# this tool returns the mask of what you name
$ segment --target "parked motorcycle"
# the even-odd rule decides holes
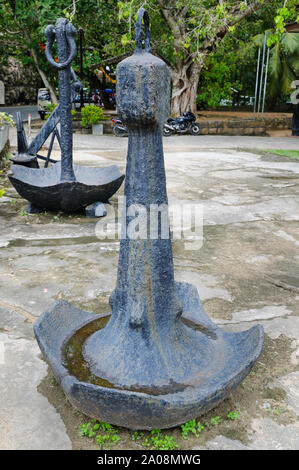
[[[128,136],[128,130],[127,128],[120,119],[112,119],[113,127],[113,132],[115,136],[119,137],[123,137]]]
[[[169,136],[177,133],[180,134],[186,134],[188,133],[194,135],[199,135],[201,131],[199,123],[195,123],[196,119],[195,115],[192,112],[188,111],[183,113],[183,115],[175,119],[171,118],[168,119],[164,126],[163,133],[164,136]]]
[[[201,131],[199,123],[196,123],[196,117],[192,112],[188,111],[183,114],[184,115],[175,119],[169,118],[165,124],[164,123],[163,134],[165,136],[169,136],[175,134],[185,134],[189,133],[193,135],[199,135]],[[128,136],[128,130],[127,128],[120,119],[112,119],[113,125],[113,132],[115,136],[121,137]]]

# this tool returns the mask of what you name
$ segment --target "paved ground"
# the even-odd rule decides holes
[[[4,107],[6,106],[0,106],[0,112],[5,112],[13,116],[13,117],[16,122],[16,115],[18,111],[21,112],[21,116],[23,121],[27,121],[28,119],[28,114],[31,114],[32,118],[32,120],[36,120],[41,118],[40,117],[37,110],[37,106],[35,105],[25,105],[23,106],[10,106]]]
[[[298,390],[299,364],[298,203],[299,161],[262,153],[261,149],[298,149],[298,140],[294,138],[212,137],[189,137],[164,138],[168,196],[171,203],[196,202],[203,206],[203,247],[198,250],[186,250],[183,239],[173,243],[176,278],[196,285],[207,312],[214,321],[228,330],[243,330],[260,322],[265,328],[265,344],[263,352],[251,374],[231,397],[203,418],[203,422],[216,415],[221,416],[223,424],[205,429],[197,441],[195,437],[185,441],[179,438],[178,430],[170,431],[182,448],[221,449],[299,449],[299,394]],[[112,199],[107,218],[99,222],[79,216],[66,216],[62,214],[23,215],[26,204],[10,186],[0,204],[0,449],[53,449],[90,448],[90,444],[79,439],[76,425],[84,418],[66,404],[58,386],[53,383],[33,336],[32,326],[37,317],[55,300],[63,298],[79,307],[96,312],[109,310],[108,299],[116,281],[118,241],[112,238],[100,241],[96,236],[97,225],[112,220],[112,209],[117,210],[117,194]],[[124,171],[127,139],[74,135],[75,162],[99,167],[115,163]],[[121,441],[115,448],[139,448],[126,431],[121,431]],[[225,417],[231,410],[239,410],[240,419],[229,422]],[[11,134],[11,142],[15,144],[15,135]]]
[[[201,149],[240,149],[244,150],[249,149],[287,149],[298,150],[299,146],[299,139],[296,137],[271,137],[231,136],[193,136],[174,136],[163,138],[165,151],[173,149],[179,152],[183,151],[187,148],[192,152]],[[122,138],[116,138],[112,135],[105,135],[100,137],[86,134],[74,134],[74,148],[77,150],[81,149],[94,150],[117,150],[126,151],[127,143],[128,139],[126,137]],[[11,145],[16,146],[16,130],[10,129],[10,137]],[[34,137],[38,131],[32,128],[31,136]],[[57,149],[57,143],[53,147]]]

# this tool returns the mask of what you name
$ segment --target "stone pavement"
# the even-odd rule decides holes
[[[298,150],[298,137],[274,137],[230,136],[207,135],[199,136],[183,135],[179,136],[175,135],[170,137],[163,137],[164,150],[173,149],[180,151],[187,147],[191,151],[201,149],[279,149]],[[100,149],[121,150],[125,151],[128,139],[125,137],[116,139],[113,135],[108,135],[98,136],[87,134],[79,134],[73,134],[74,149],[85,149],[96,150]],[[10,129],[10,141],[12,146],[16,146],[16,134],[15,129]],[[31,137],[34,138],[38,130],[32,128]],[[56,140],[53,148],[57,148]],[[25,124],[25,130],[27,129]]]
[[[255,395],[248,408],[246,420],[246,442],[235,436],[218,434],[196,449],[299,449],[299,414],[299,345],[298,222],[299,218],[298,197],[299,160],[262,154],[261,149],[298,149],[298,141],[294,138],[183,136],[164,139],[168,195],[170,203],[200,203],[203,208],[203,244],[201,249],[187,251],[183,240],[175,240],[173,244],[176,280],[195,283],[208,315],[225,329],[234,331],[248,328],[258,323],[264,326],[266,336],[264,356],[260,359],[254,380],[262,380],[263,392],[247,392]],[[33,336],[32,325],[41,312],[57,299],[65,299],[77,306],[94,312],[109,311],[108,299],[116,281],[119,241],[111,237],[102,241],[96,237],[98,225],[113,220],[113,209],[117,211],[118,195],[122,194],[123,188],[111,199],[107,217],[99,221],[75,215],[70,217],[62,214],[22,215],[27,203],[20,199],[12,187],[8,189],[0,204],[0,449],[72,449],[72,442],[62,416],[38,389],[48,370]],[[97,137],[85,135],[74,135],[74,157],[76,163],[97,166],[116,164],[124,171],[127,139],[110,136]],[[15,135],[12,131],[11,142],[15,144]]]

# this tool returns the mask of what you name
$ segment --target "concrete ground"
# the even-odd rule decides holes
[[[263,153],[265,149],[298,149],[297,138],[182,136],[164,139],[167,186],[170,203],[197,203],[203,206],[203,244],[201,248],[185,250],[184,240],[174,240],[173,245],[176,279],[193,283],[197,287],[207,313],[213,321],[230,331],[247,329],[258,323],[265,328],[265,343],[263,351],[252,372],[232,396],[200,420],[206,423],[213,415],[222,417],[218,425],[205,427],[199,438],[181,439],[179,429],[168,431],[183,449],[299,449],[299,343],[298,222],[299,218],[298,199],[299,160]],[[47,213],[38,215],[25,215],[26,201],[21,199],[4,178],[1,184],[8,188],[0,203],[0,449],[59,449],[98,448],[78,436],[78,424],[85,419],[69,405],[48,370],[33,335],[32,326],[37,317],[55,300],[64,299],[81,308],[98,313],[109,310],[108,300],[116,281],[119,242],[114,238],[99,240],[96,235],[101,224],[111,220],[123,188],[111,199],[107,217],[99,221],[82,216]],[[124,172],[127,139],[104,136],[74,135],[74,159],[76,163],[94,166],[118,165]],[[121,439],[114,449],[142,448],[126,430],[120,430]],[[239,418],[234,421],[225,418],[230,411],[239,411]],[[11,132],[11,144],[16,144],[15,130]],[[53,155],[58,157],[57,147]]]

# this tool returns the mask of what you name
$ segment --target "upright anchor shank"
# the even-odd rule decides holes
[[[51,65],[58,69],[59,77],[60,122],[61,126],[61,182],[69,182],[76,181],[73,166],[73,162],[72,153],[73,149],[72,138],[71,93],[71,63],[76,54],[76,47],[74,38],[76,33],[76,28],[64,18],[59,18],[56,23],[55,32],[52,25],[48,26],[45,31],[47,39],[46,56]],[[58,57],[59,62],[55,62],[51,53],[51,48],[54,42],[55,36],[57,41]]]

